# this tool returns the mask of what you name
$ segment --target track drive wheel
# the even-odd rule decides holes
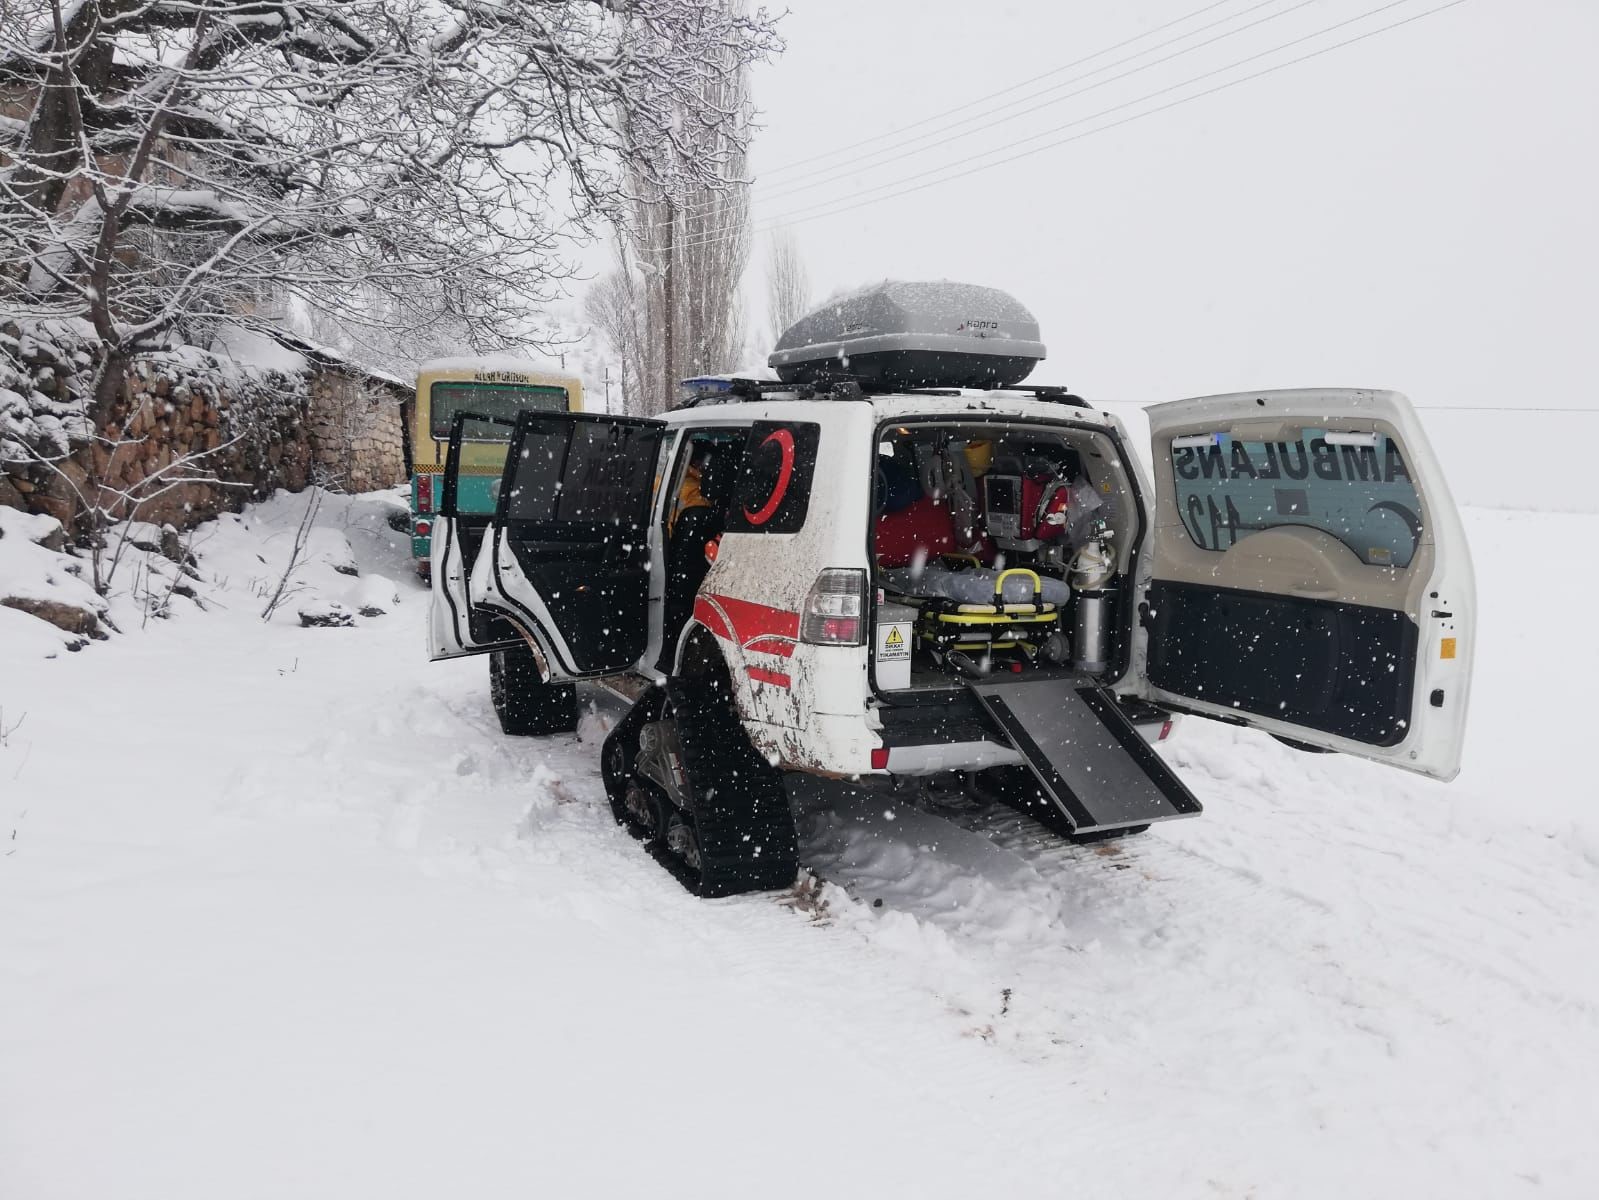
[[[695,894],[707,898],[791,887],[798,871],[797,833],[782,774],[751,745],[733,709],[725,679],[698,677],[669,679],[665,686],[667,708],[663,718],[675,735],[687,786],[685,800],[670,817],[664,837],[654,845],[655,855]]]
[[[503,732],[512,736],[548,735],[575,731],[579,720],[575,684],[543,682],[532,652],[525,647],[520,647],[490,652],[490,688],[491,698]]]
[[[690,891],[705,898],[789,887],[798,869],[796,830],[782,776],[751,745],[732,708],[727,685],[714,677],[674,678],[643,693],[607,738],[602,752],[602,773],[615,820],[646,844],[652,855]]]
[[[637,774],[635,766],[639,752],[639,734],[644,724],[658,719],[665,702],[664,692],[656,685],[641,694],[623,718],[606,737],[601,754],[602,778],[615,820],[637,838],[650,842],[660,836],[671,808],[670,802],[652,782]]]

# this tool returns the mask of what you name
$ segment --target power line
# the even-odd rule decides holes
[[[1521,407],[1517,406],[1411,404],[1412,408],[1419,411],[1443,411],[1503,414],[1519,414],[1523,413],[1599,415],[1599,407],[1562,407],[1540,406]],[[1121,405],[1145,409],[1167,401],[1131,401],[1095,400],[1096,405]]]
[[[1144,62],[1128,70],[1010,114],[979,128],[955,133],[961,126],[974,124],[996,114],[1081,82],[1103,72],[1135,61],[1150,53],[1278,1],[1262,0],[1242,12],[1121,59],[1011,102],[917,136],[912,141],[922,142],[934,138],[945,138],[944,142],[905,149],[889,155],[866,154],[828,166],[815,178],[785,183],[775,192],[762,194],[758,179],[753,190],[757,199],[771,201],[826,185],[852,172],[849,168],[863,162],[871,163],[869,170],[935,150],[942,150],[948,142],[968,138],[1131,77],[1198,51],[1314,4],[1322,0],[1304,0],[1159,58]]]
[[[1599,408],[1589,407],[1562,407],[1540,406],[1525,407],[1509,406],[1433,405],[1413,405],[1417,409],[1433,411],[1475,412],[1498,413],[1551,413],[1599,415]]]
[[[1208,5],[1146,32],[985,96],[981,96],[961,107],[934,114],[904,127],[883,133],[770,170],[748,184],[752,197],[764,201],[777,200],[791,194],[825,185],[848,173],[846,168],[864,161],[872,161],[878,166],[933,149],[928,146],[883,158],[874,153],[861,155],[819,168],[818,177],[776,182],[776,192],[764,193],[761,187],[767,178],[804,164],[836,157],[856,148],[897,137],[901,134],[942,120],[946,117],[960,115],[961,119],[912,137],[910,142],[924,142],[1050,93],[1194,36],[1279,1],[1261,0],[1239,13],[1232,14],[1111,63],[1042,90],[976,114],[970,113],[972,107],[1027,87],[1144,39],[1235,0],[1216,0]],[[705,214],[721,207],[724,197],[716,195],[680,208],[680,215],[693,216]],[[646,223],[647,230],[675,226],[676,217]],[[1104,81],[1039,106],[1058,103],[1114,80]],[[1320,0],[1301,0],[1288,12]],[[1000,120],[1013,120],[1036,109],[1029,109]],[[1220,39],[1211,39],[1189,50],[1198,49]],[[1257,21],[1232,32],[1237,33],[1262,22]],[[953,136],[966,137],[980,131],[973,130]],[[1124,78],[1140,68],[1114,78]],[[1144,66],[1153,66],[1174,56]],[[1278,13],[1262,20],[1285,14]]]
[[[978,154],[976,158],[989,158],[1037,141],[1063,131],[1112,114],[1217,76],[1335,31],[1411,2],[1413,0],[1390,0],[1377,7],[1280,44],[1244,57],[1233,62],[1134,98],[1009,142]],[[1052,147],[1062,145],[1086,135],[1080,135],[1046,144],[1036,150],[972,167],[948,178],[952,179],[1005,164]],[[906,176],[901,179],[862,190],[857,196],[867,195],[939,174],[951,168],[946,165],[929,169]],[[838,201],[819,201],[798,208],[785,215],[789,217],[840,202]],[[1215,88],[1148,111],[1157,112],[1223,89]],[[1255,75],[1243,77],[1233,82],[1243,82],[1270,72],[1264,71]],[[1316,55],[1308,55],[1301,59],[1289,60],[1279,66],[1288,66]],[[1120,121],[1101,128],[1114,128],[1128,121]],[[900,195],[919,189],[912,188],[893,194]],[[1339,48],[1335,46],[1326,49]]]
[[[989,170],[1108,131],[1255,80],[1377,36],[1463,4],[1467,0],[1450,0],[1443,4],[1377,28],[1141,112],[1134,113],[1113,122],[994,161],[972,165],[956,173],[875,196],[870,195],[950,168],[938,168],[865,190],[860,199],[845,197],[853,202],[823,201],[763,220],[755,233],[833,216]],[[1192,78],[979,155],[985,158],[1059,131],[1163,95],[1394,8],[1411,0],[1395,0],[1278,46]],[[743,236],[740,227],[731,225],[703,231],[706,236],[677,244],[680,249],[727,240],[729,236]],[[828,211],[799,215],[831,205],[841,205]]]
[[[935,137],[956,140],[972,136],[1127,78],[1251,29],[1322,0],[1299,0],[1291,6],[1166,56],[1142,64],[1120,74],[1003,117],[985,127],[958,133],[954,131],[1065,88],[1232,21],[1275,3],[1280,0],[1260,0],[1250,7],[1046,88],[976,114],[969,113],[970,105],[929,117],[904,128],[910,130],[960,112],[967,112],[961,119],[911,138],[910,142],[927,142]],[[875,152],[850,158],[822,167],[816,176],[777,182],[775,192],[762,191],[765,174],[750,185],[752,198],[764,202],[776,201],[800,192],[826,186],[852,173],[849,168],[864,161],[872,164],[866,170],[878,169],[888,164],[935,150],[944,150],[945,142],[905,149],[885,157]],[[1070,69],[1207,11],[1203,8],[1175,21],[1036,77],[972,102],[978,104]],[[680,210],[684,216],[702,215],[719,207],[722,199],[714,196]],[[649,229],[664,228],[674,225],[676,220],[670,218],[646,224]],[[852,145],[858,146],[883,140],[896,134],[880,134]],[[802,161],[813,161],[845,153],[849,146]],[[947,169],[947,164],[934,169]]]
[[[972,104],[981,104],[1022,89],[1157,34],[1237,0],[1213,0],[1213,2],[1156,27],[1063,65],[977,98],[963,105],[932,114],[917,121],[803,159],[793,160],[770,169],[766,175],[777,175],[881,141],[895,137],[964,111]]]

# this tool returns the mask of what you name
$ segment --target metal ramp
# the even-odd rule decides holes
[[[1067,678],[973,683],[968,686],[1024,759],[1039,785],[1078,834],[1117,829],[1197,814],[1202,806],[1122,713],[1106,690]]]

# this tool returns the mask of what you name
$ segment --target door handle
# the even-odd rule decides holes
[[[1336,599],[1340,593],[1337,588],[1320,586],[1310,583],[1296,583],[1288,586],[1287,590],[1290,595],[1300,598],[1324,600]]]

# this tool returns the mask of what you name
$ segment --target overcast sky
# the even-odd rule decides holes
[[[1144,102],[1140,98],[1378,8],[1385,0],[1233,0],[1072,68],[1070,64],[1206,7],[1205,0],[792,0],[785,54],[754,79],[763,125],[754,152],[756,228],[787,219],[821,294],[881,278],[956,278],[1010,289],[1038,315],[1050,356],[1033,380],[1065,383],[1101,400],[1148,401],[1239,388],[1317,384],[1395,386],[1423,404],[1598,405],[1586,383],[1599,312],[1595,131],[1599,110],[1599,4],[1591,0],[1473,0],[1205,98],[997,166],[995,148],[1053,128],[1059,131],[1004,152],[1017,155],[1436,7],[1444,0],[1399,0],[1384,12]],[[988,167],[968,177],[827,216],[882,184],[909,186],[981,163]],[[953,108],[962,112],[852,150],[849,144],[914,125]],[[989,110],[1055,88],[1023,106],[1057,100],[1031,114]],[[992,101],[983,97],[1048,72],[1056,73]],[[758,305],[761,238],[749,292]],[[1155,46],[1217,21],[1224,23],[1159,49]],[[1265,17],[1254,29],[1189,49]]]

